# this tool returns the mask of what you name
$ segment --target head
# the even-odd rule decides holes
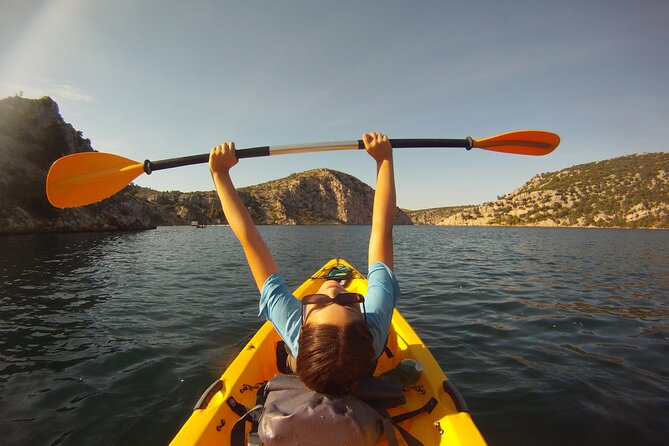
[[[348,305],[328,304],[330,305],[309,305],[305,307],[305,315],[299,339],[300,350],[297,359],[297,374],[307,387],[318,392],[333,395],[347,395],[352,393],[360,380],[370,375],[374,357],[373,337],[358,304]],[[339,294],[346,291],[337,281],[326,281],[319,289],[318,294],[325,294],[334,299]]]

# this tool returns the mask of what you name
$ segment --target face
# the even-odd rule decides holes
[[[329,305],[308,305],[306,308],[305,321],[309,323],[320,324],[326,323],[339,326],[343,326],[349,323],[363,318],[360,308],[358,304],[344,306],[335,304]],[[330,298],[334,298],[341,293],[347,291],[336,281],[330,280],[324,282],[322,286],[318,290],[317,294],[327,294]]]

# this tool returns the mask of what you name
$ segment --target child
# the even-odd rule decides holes
[[[305,305],[303,317],[302,303],[291,294],[272,256],[253,223],[249,214],[238,195],[228,172],[237,162],[233,143],[224,143],[212,149],[209,163],[216,189],[229,224],[241,244],[260,293],[260,313],[272,323],[292,353],[294,371],[307,387],[318,392],[333,395],[350,395],[361,379],[371,375],[376,360],[383,351],[391,321],[393,310],[399,297],[400,290],[393,272],[393,251],[392,230],[396,209],[396,201],[392,147],[386,135],[372,132],[362,136],[365,148],[377,163],[377,188],[375,192],[371,233],[368,254],[368,291],[365,297],[349,293],[336,281],[325,281],[318,292],[320,298],[311,299],[314,303]],[[365,313],[361,311],[359,303],[364,302]]]

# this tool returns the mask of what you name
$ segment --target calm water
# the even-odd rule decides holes
[[[669,232],[653,231],[487,228],[400,227],[396,228],[396,269],[404,295],[399,307],[465,397],[481,431],[492,445],[569,444],[667,444],[669,437]],[[148,232],[0,237],[0,435],[4,444],[38,445],[61,444],[166,444],[189,415],[192,405],[234,355],[241,340],[252,334],[262,323],[257,316],[257,294],[239,246],[227,227],[211,227],[201,230],[190,228],[162,228]],[[331,257],[342,256],[364,270],[369,227],[262,227],[262,233],[293,288]]]

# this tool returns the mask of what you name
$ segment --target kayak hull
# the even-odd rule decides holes
[[[394,310],[387,346],[392,355],[382,354],[374,374],[376,376],[395,367],[403,359],[412,358],[422,363],[424,367],[423,376],[415,385],[405,388],[406,404],[390,410],[391,415],[407,412],[422,407],[431,397],[439,401],[431,413],[424,413],[399,424],[426,445],[486,445],[485,441],[473,421],[460,394],[450,382],[430,352],[398,310]],[[231,408],[229,402],[233,401],[249,408],[254,407],[257,390],[279,372],[277,364],[277,345],[282,340],[270,322],[265,322],[219,378],[201,397],[191,415],[172,441],[171,445],[230,445],[231,428],[240,417]],[[341,265],[351,268],[353,273],[351,279],[345,286],[349,291],[365,294],[367,287],[366,278],[345,261],[340,259],[333,259],[303,283],[293,294],[299,298],[316,292],[323,282],[325,276],[334,266]],[[381,437],[380,445],[386,445],[385,437]]]

